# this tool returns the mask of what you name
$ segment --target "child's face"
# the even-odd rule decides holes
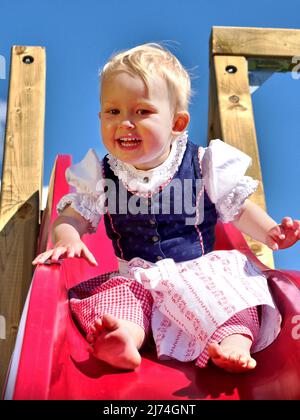
[[[169,154],[171,142],[175,135],[180,133],[173,128],[176,120],[170,101],[166,83],[160,76],[154,81],[150,80],[148,88],[138,75],[133,75],[123,71],[118,71],[108,76],[102,81],[101,104],[101,129],[103,142],[108,151],[115,157],[140,169],[144,170],[153,169],[165,161]]]

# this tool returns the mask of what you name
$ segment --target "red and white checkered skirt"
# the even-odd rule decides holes
[[[165,260],[152,264],[140,259],[133,259],[128,265],[129,269],[127,273],[114,272],[105,274],[86,281],[72,288],[69,293],[71,310],[84,333],[88,333],[95,320],[107,313],[140,325],[148,335],[151,325],[159,359],[172,358],[183,361],[195,360],[198,367],[205,367],[209,359],[207,349],[209,343],[222,341],[227,336],[238,333],[248,335],[257,345],[255,351],[260,351],[259,335],[261,331],[256,306],[251,304],[251,301],[263,306],[269,304],[268,322],[263,324],[269,327],[262,332],[267,334],[263,341],[264,347],[274,340],[280,329],[280,316],[274,307],[262,280],[266,280],[256,268],[249,265],[245,267],[244,276],[239,272],[242,278],[248,276],[249,283],[242,280],[240,285],[233,285],[235,299],[233,299],[229,278],[238,274],[237,270],[232,267],[233,260],[238,257],[236,253],[226,254],[232,270],[227,269],[224,260],[225,255],[215,255],[183,263],[176,263],[172,260]],[[208,275],[205,269],[205,261],[213,271]],[[243,296],[241,284],[248,290],[248,296]],[[245,256],[239,263],[245,263]],[[221,268],[223,272],[223,280],[221,274]],[[253,286],[256,281],[258,287]],[[235,283],[239,281],[235,278]]]

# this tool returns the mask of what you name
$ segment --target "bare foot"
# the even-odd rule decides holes
[[[138,325],[128,321],[120,320],[113,316],[106,314],[102,318],[97,320],[91,329],[91,333],[87,335],[87,340],[90,344],[88,351],[95,357],[106,362],[115,367],[127,370],[132,370],[139,366],[141,362],[141,357],[137,349],[142,344],[144,337],[144,330]]]
[[[252,340],[248,337],[243,335],[237,334],[233,334],[222,340],[220,344],[216,343],[211,343],[208,347],[208,353],[214,364],[223,369],[229,372],[234,373],[241,373],[256,368],[256,361],[251,357],[250,353],[250,349],[252,344]]]

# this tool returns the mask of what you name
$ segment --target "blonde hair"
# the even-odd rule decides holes
[[[166,82],[171,99],[174,105],[175,111],[188,110],[191,94],[191,83],[189,73],[182,65],[178,59],[167,49],[161,45],[156,43],[146,43],[124,51],[117,53],[110,58],[100,73],[100,82],[102,85],[104,78],[115,71],[123,69],[141,77],[148,87],[148,80],[156,76],[162,77]]]

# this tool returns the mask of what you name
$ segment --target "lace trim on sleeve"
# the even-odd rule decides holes
[[[254,192],[255,192],[259,184],[259,180],[254,180],[253,178],[248,176],[243,176],[240,180],[230,193],[220,198],[215,205],[219,218],[223,223],[227,223],[234,220],[239,213],[243,204],[248,197]]]
[[[68,204],[75,210],[83,217],[89,222],[89,233],[94,233],[96,230],[100,221],[101,217],[104,212],[104,199],[100,197],[89,194],[81,193],[72,193],[64,196],[59,202],[57,206],[57,212],[60,214]]]

